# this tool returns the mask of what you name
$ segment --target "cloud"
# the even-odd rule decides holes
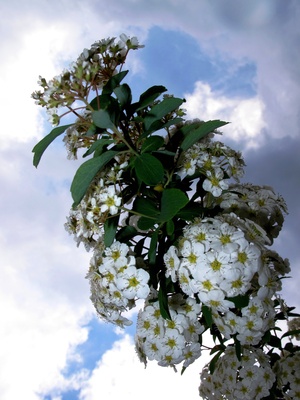
[[[93,371],[90,378],[82,389],[79,396],[80,400],[95,400],[101,398],[107,398],[114,400],[121,398],[125,400],[141,398],[145,400],[149,400],[156,396],[160,398],[180,398],[199,399],[198,388],[200,381],[199,374],[207,359],[205,355],[189,366],[182,376],[180,373],[180,366],[176,374],[172,368],[159,367],[156,362],[149,362],[147,368],[140,362],[135,352],[132,336],[124,335],[121,339],[115,342],[112,348],[105,353]]]
[[[221,119],[232,123],[228,127],[223,129],[226,136],[236,141],[244,141],[248,147],[255,147],[261,144],[258,138],[261,131],[265,126],[263,115],[264,106],[262,102],[258,97],[246,98],[231,98],[221,93],[213,91],[208,84],[198,81],[195,85],[195,89],[193,93],[184,95],[186,102],[184,105],[187,111],[187,119],[199,118],[205,120]]]

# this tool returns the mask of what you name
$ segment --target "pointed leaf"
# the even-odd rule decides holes
[[[159,211],[155,205],[155,203],[148,198],[137,197],[135,201],[133,206],[133,210],[144,216],[147,216],[151,218],[156,217],[159,213]]]
[[[70,125],[66,125],[54,128],[50,133],[35,145],[32,151],[34,154],[33,160],[33,164],[36,168],[37,167],[44,152],[49,145],[60,135],[65,132],[65,130],[75,124],[68,124]]]
[[[156,260],[156,256],[157,252],[156,251],[158,240],[158,233],[156,230],[152,235],[151,237],[150,246],[148,253],[148,257],[149,263],[150,265],[154,265]]]
[[[165,319],[171,320],[172,319],[170,313],[168,303],[168,299],[167,294],[163,291],[161,287],[160,288],[158,292],[158,297],[160,309],[161,316]]]
[[[227,122],[226,122],[218,120],[212,120],[203,123],[195,129],[188,132],[181,144],[181,148],[184,152],[185,151],[197,142],[208,134],[212,132],[216,129],[229,123]]]
[[[112,121],[110,115],[108,111],[103,109],[102,109],[92,112],[92,118],[94,123],[97,127],[105,129],[109,129],[113,130],[116,129],[115,126]]]
[[[155,135],[154,136],[150,136],[150,137],[146,139],[142,146],[141,151],[143,153],[147,152],[151,152],[158,149],[163,146],[164,142],[164,141],[163,137]]]
[[[114,241],[116,234],[116,233],[118,226],[119,219],[119,215],[109,218],[107,218],[104,225],[104,245],[107,247],[111,246]]]
[[[74,202],[73,206],[77,206],[80,202],[85,194],[89,186],[96,175],[109,161],[113,159],[118,152],[109,150],[100,156],[89,160],[85,162],[80,166],[76,172],[71,185],[71,192]]]
[[[152,86],[147,90],[143,93],[141,95],[138,104],[137,102],[138,108],[137,106],[136,111],[138,111],[145,108],[150,105],[163,93],[167,91],[167,89],[163,86]]]
[[[159,222],[165,222],[172,219],[178,212],[181,209],[187,204],[189,200],[186,194],[179,189],[173,188],[171,189],[165,189],[162,194],[161,205],[161,212],[159,218]]]
[[[131,90],[128,84],[122,84],[114,89],[114,93],[115,93],[119,101],[119,102],[123,108],[130,104],[132,100]]]
[[[103,94],[111,94],[114,90],[115,88],[119,86],[121,82],[129,72],[127,69],[126,71],[122,71],[110,78],[103,88],[102,93]]]
[[[143,182],[147,185],[154,186],[161,182],[164,176],[164,169],[160,161],[149,153],[144,153],[135,159],[134,165],[137,177]]]
[[[160,120],[168,114],[178,108],[184,101],[183,99],[172,97],[167,97],[159,103],[153,106],[149,112],[145,117],[144,120],[145,128],[146,132],[151,126],[155,122]]]
[[[151,218],[143,217],[143,216],[138,219],[137,225],[140,230],[144,230],[146,231],[154,226],[156,222],[156,220]]]
[[[84,153],[82,157],[85,157],[95,152],[95,155],[99,155],[102,153],[103,149],[103,147],[113,143],[113,139],[99,139],[91,145],[89,149]]]

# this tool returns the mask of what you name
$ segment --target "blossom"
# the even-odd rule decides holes
[[[100,192],[99,198],[102,204],[100,208],[101,212],[109,211],[110,214],[113,215],[117,214],[118,210],[118,208],[121,204],[121,198],[116,195],[116,191],[114,186],[108,186],[106,189],[105,187],[101,193]]]
[[[142,299],[146,299],[150,291],[148,283],[150,277],[147,271],[142,269],[138,269],[133,266],[129,266],[129,267],[125,269],[123,273],[119,275],[116,280],[116,285],[118,289],[122,291],[123,295],[124,296],[129,299],[133,299],[136,297]]]
[[[223,190],[228,189],[228,183],[223,180],[224,174],[222,170],[223,169],[218,168],[213,171],[215,172],[207,171],[206,174],[207,178],[204,180],[203,185],[202,184],[204,190],[213,194],[213,196],[217,197],[221,196]]]

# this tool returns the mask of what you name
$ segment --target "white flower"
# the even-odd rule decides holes
[[[211,171],[207,171],[206,174],[207,178],[204,180],[203,185],[202,184],[204,190],[213,194],[213,196],[217,197],[221,196],[223,190],[228,189],[228,183],[223,180],[224,175],[222,170],[220,168],[216,168],[213,173]]]
[[[185,360],[183,366],[184,367],[186,368],[198,358],[200,357],[201,353],[201,347],[199,343],[192,343],[190,344],[184,348],[183,353],[184,358]]]
[[[176,282],[176,277],[177,273],[180,263],[180,261],[178,257],[178,251],[176,247],[175,246],[171,246],[168,250],[166,254],[164,256],[164,260],[166,267],[166,277],[170,276],[173,282]]]
[[[131,266],[127,268],[126,267],[125,271],[116,278],[116,285],[118,289],[122,291],[123,295],[128,299],[133,299],[136,297],[142,299],[146,299],[150,291],[148,283],[150,277],[147,271],[141,269],[137,269],[133,266]]]
[[[118,213],[118,208],[121,204],[121,198],[116,195],[116,191],[114,186],[107,186],[109,187],[103,189],[103,191],[99,194],[99,198],[102,204],[100,208],[101,212],[109,211],[110,215],[114,215]]]

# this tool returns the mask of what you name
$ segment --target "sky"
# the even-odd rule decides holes
[[[286,199],[289,210],[283,229],[273,246],[281,256],[290,260],[292,279],[285,279],[282,295],[289,305],[299,307],[300,257],[298,251],[300,235],[299,186],[300,162],[300,86],[299,18],[300,6],[299,0],[254,0],[247,2],[243,0],[163,0],[51,0],[0,0],[0,86],[1,90],[0,103],[1,126],[0,135],[0,255],[0,399],[46,400],[151,399],[155,396],[177,400],[183,398],[198,399],[199,373],[208,359],[205,354],[182,374],[152,363],[145,369],[136,356],[133,344],[134,326],[123,332],[98,320],[89,298],[89,287],[85,277],[91,256],[76,244],[63,227],[72,203],[69,187],[79,163],[67,159],[65,150],[60,140],[50,145],[37,170],[32,166],[32,147],[52,129],[43,110],[36,106],[29,95],[38,88],[37,81],[40,74],[50,80],[96,40],[125,33],[130,36],[137,36],[145,48],[130,54],[126,67],[130,70],[127,80],[136,96],[152,85],[163,85],[177,97],[184,97],[188,118],[221,119],[232,122],[223,129],[223,141],[243,153],[247,165],[244,181],[271,186]]]

